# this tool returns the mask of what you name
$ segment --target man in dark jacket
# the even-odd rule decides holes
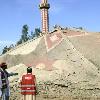
[[[9,100],[10,92],[9,82],[8,77],[15,75],[18,75],[18,73],[9,73],[6,71],[7,67],[7,64],[4,62],[0,64],[0,73],[1,75],[0,80],[1,78],[0,82],[1,80],[0,84],[1,82],[0,87],[1,91],[0,89],[1,93],[1,96],[2,100]]]

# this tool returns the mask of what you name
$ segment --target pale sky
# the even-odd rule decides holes
[[[22,27],[25,23],[26,24],[29,26],[29,31],[34,30],[34,28],[41,27],[40,11],[38,6],[40,2],[40,0],[0,0],[0,48],[1,48],[6,45],[13,43],[14,43],[20,38]],[[51,7],[49,11],[50,23],[50,29],[51,29],[53,25],[57,24],[62,26],[71,27],[82,27],[88,30],[89,31],[100,31],[100,0],[49,0]]]

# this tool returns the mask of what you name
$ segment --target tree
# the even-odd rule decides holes
[[[36,36],[33,31],[31,31],[31,35],[30,38],[32,39]]]
[[[81,30],[83,30],[83,28],[81,27],[78,28]]]
[[[54,29],[62,29],[62,27],[61,26],[56,24],[56,25],[53,26]]]
[[[5,53],[15,47],[14,46],[12,43],[9,47],[5,46],[2,51],[2,54],[6,54]]]
[[[5,54],[8,50],[7,46],[6,45],[3,49],[2,54]]]
[[[20,39],[17,43],[17,45],[21,44],[22,43],[22,39]]]
[[[22,29],[22,33],[21,37],[17,43],[16,44],[18,45],[23,43],[24,42],[28,41],[29,39],[28,31],[29,29],[28,25],[23,25]]]
[[[31,31],[31,35],[28,34],[29,27],[27,26],[29,25],[24,25],[22,29],[22,34],[20,39],[16,44],[18,45],[23,43],[34,38],[35,37],[41,36],[40,35],[41,31],[40,28],[35,28],[35,29],[34,33],[33,31]]]
[[[58,28],[58,25],[57,24],[53,26],[54,29]]]
[[[10,49],[14,48],[14,45],[12,43],[9,47]]]
[[[34,33],[36,37],[40,36],[41,31],[40,28],[35,28],[35,32]]]
[[[22,42],[27,42],[25,41],[29,40],[28,33],[28,28],[29,30],[28,25],[24,25],[22,31],[22,35],[21,36]]]

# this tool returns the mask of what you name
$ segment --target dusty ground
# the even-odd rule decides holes
[[[100,99],[100,81],[99,81],[95,79],[94,83],[92,80],[92,82],[88,80],[86,81],[72,82],[74,81],[70,80],[70,76],[71,78],[72,76],[68,74],[68,75],[66,78],[67,73],[64,71],[59,73],[59,70],[51,71],[42,70],[34,68],[33,67],[33,72],[34,72],[37,78],[37,100],[100,100],[99,97]],[[9,68],[9,72],[11,70],[17,70],[14,72],[19,72],[19,75],[14,77],[11,77],[10,80],[11,95],[11,99],[9,100],[20,100],[22,96],[21,97],[20,91],[19,84],[18,86],[19,76],[22,76],[22,73],[25,73],[25,65],[21,64],[16,67],[16,66],[10,69]],[[74,72],[73,76],[75,74]],[[48,76],[47,74],[48,72]],[[76,75],[75,77],[77,77]],[[21,70],[22,69],[24,70]],[[50,80],[51,79],[53,80]]]
[[[100,45],[100,33],[96,33],[92,34],[89,34],[85,36],[71,37],[69,37],[69,38],[71,42],[77,50],[81,53],[91,62],[96,65],[99,70],[100,68],[100,57],[99,52],[100,54],[100,47],[99,49]]]
[[[42,94],[42,95],[39,95],[39,94],[36,95],[36,100],[100,100],[100,97],[97,96],[71,96],[71,95],[66,95],[66,96],[63,96],[63,95],[56,95],[56,94],[52,94],[51,96],[46,94],[45,95]],[[17,85],[14,87],[14,85],[13,85],[13,88],[11,87],[11,97],[10,97],[10,100],[22,100],[22,95],[20,94],[19,88],[16,87]],[[16,88],[15,88],[16,87]],[[91,91],[91,90],[90,90]],[[99,91],[100,92],[100,91]]]

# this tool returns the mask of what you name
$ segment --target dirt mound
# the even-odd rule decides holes
[[[26,68],[27,64],[29,66],[31,65],[33,69],[33,73],[36,75],[37,81],[37,92],[38,96],[41,96],[45,98],[58,98],[63,97],[61,98],[67,97],[71,97],[75,98],[72,96],[79,97],[90,97],[90,96],[94,98],[95,97],[99,97],[100,87],[100,82],[98,81],[99,79],[100,73],[97,67],[85,58],[84,57],[79,51],[78,52],[70,41],[66,34],[62,34],[64,33],[61,31],[57,31],[51,34],[48,34],[39,38],[37,39],[39,40],[35,40],[36,45],[33,45],[34,43],[35,42],[31,41],[23,45],[16,49],[9,52],[1,58],[3,60],[7,62],[9,66],[10,67],[8,71],[12,71],[17,72],[20,74],[18,76],[10,78],[11,88],[13,94],[15,90],[19,91],[18,85],[18,81],[22,74],[26,72]],[[25,54],[22,54],[22,51],[23,49]],[[19,92],[18,92],[17,96],[20,97]],[[13,89],[12,86],[18,87]],[[12,93],[12,97],[10,98],[14,98]],[[79,31],[77,34],[79,35]],[[31,50],[27,50],[31,48]],[[33,50],[32,47],[32,45],[33,46]],[[29,47],[28,44],[28,43],[29,43]]]
[[[89,34],[85,36],[71,37],[69,37],[70,40],[75,47],[76,49],[77,47],[77,50],[83,54],[87,59],[95,65],[96,65],[97,68],[100,69],[100,55],[99,54],[100,50],[99,45],[100,47],[100,33],[95,33],[93,34]]]

